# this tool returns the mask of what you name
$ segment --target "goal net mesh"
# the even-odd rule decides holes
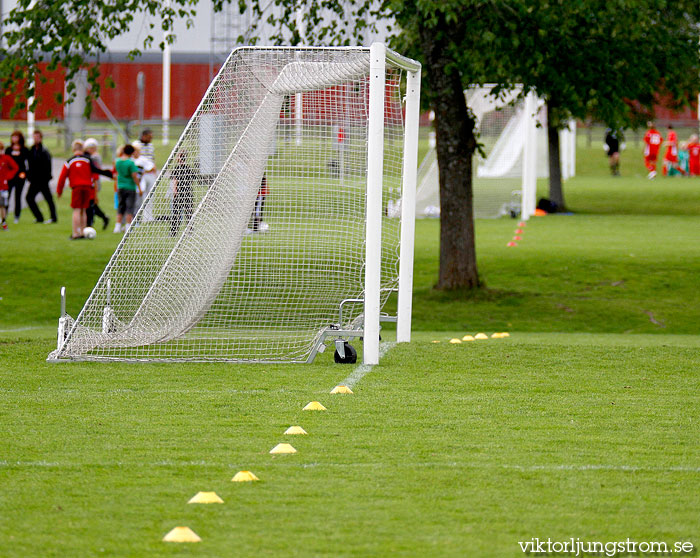
[[[474,214],[476,218],[497,218],[509,214],[511,210],[520,211],[522,183],[524,147],[527,119],[523,100],[517,98],[521,91],[518,87],[497,97],[490,93],[490,87],[478,87],[474,86],[465,91],[467,104],[476,117],[478,140],[482,145],[483,155],[478,154],[474,156],[473,195]],[[418,189],[416,199],[416,214],[420,217],[439,217],[439,171],[435,150],[431,149],[421,164],[418,175]],[[537,176],[543,178],[548,176],[548,162],[546,136],[546,111],[540,108],[537,119],[543,126],[538,127],[536,155]]]
[[[339,305],[344,299],[363,298],[365,247],[365,232],[369,71],[369,49],[242,48],[234,51],[221,69],[163,167],[152,190],[111,259],[62,346],[49,357],[59,359],[285,361],[306,361],[326,327],[361,327],[362,303],[345,304],[339,324]],[[384,207],[401,185],[404,131],[401,90],[404,74],[387,62],[385,96]],[[398,283],[399,219],[382,219],[382,305]]]

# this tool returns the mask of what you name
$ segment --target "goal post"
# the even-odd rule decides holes
[[[417,67],[414,71],[408,71],[406,90],[406,117],[401,214],[401,236],[397,325],[397,342],[411,342],[411,329],[413,278],[414,248],[416,208],[417,159],[419,128],[421,67]]]
[[[380,307],[382,212],[381,206],[384,157],[383,143],[384,139],[384,107],[386,60],[386,50],[383,44],[374,43],[370,49],[369,123],[368,130],[366,235],[364,314],[364,328],[363,359],[365,364],[377,364],[379,359],[379,321]]]
[[[410,340],[410,304],[413,228],[385,216],[389,192],[414,190],[417,140],[406,133],[417,128],[418,64],[374,43],[371,48],[243,47],[233,51],[215,78],[157,178],[156,183],[132,223],[83,308],[49,360],[195,360],[304,362],[312,360],[330,339],[364,338],[364,362],[377,363],[380,322],[382,309],[392,291],[399,291],[402,340]]]
[[[476,129],[484,154],[474,156],[473,197],[474,217],[479,218],[498,218],[504,216],[520,216],[524,221],[535,213],[537,196],[537,179],[548,178],[548,147],[546,133],[546,108],[543,100],[538,98],[535,92],[524,93],[521,85],[514,85],[512,89],[493,95],[494,83],[481,86],[473,86],[465,90],[465,99],[476,120]],[[416,208],[418,217],[438,217],[440,213],[439,188],[439,172],[435,149],[431,148],[419,166]],[[575,140],[576,126],[572,119],[560,133],[562,176],[565,180],[575,175]]]

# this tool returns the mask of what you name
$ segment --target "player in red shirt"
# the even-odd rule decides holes
[[[79,239],[84,238],[82,231],[87,225],[87,210],[93,197],[93,174],[99,174],[112,178],[111,171],[100,169],[94,165],[91,159],[84,154],[84,145],[79,139],[72,143],[73,156],[67,160],[62,169],[57,184],[57,195],[59,199],[62,195],[66,180],[68,180],[72,191],[71,196],[71,207],[73,208],[72,231],[71,239]]]
[[[689,141],[687,147],[689,154],[689,174],[692,176],[700,176],[700,143],[698,140],[698,135],[694,134],[689,138]]]
[[[19,167],[12,157],[4,152],[4,145],[0,141],[0,230],[7,230],[6,218],[7,210],[9,203],[9,188],[8,181],[16,175],[19,170]]]
[[[669,124],[667,137],[665,143],[667,147],[664,157],[663,173],[666,177],[672,169],[674,169],[685,176],[685,171],[679,166],[678,149],[678,144],[677,135],[671,124]]]
[[[660,147],[663,141],[663,137],[661,135],[655,128],[652,122],[648,122],[647,126],[648,129],[644,137],[645,148],[644,149],[644,155],[645,165],[649,171],[648,178],[653,179],[656,175],[656,164]]]

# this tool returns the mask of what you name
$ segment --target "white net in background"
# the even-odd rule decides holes
[[[61,348],[50,355],[50,359],[143,360],[306,361],[323,331],[333,324],[344,327],[361,322],[362,303],[348,304],[343,308],[343,324],[339,323],[339,305],[344,299],[363,298],[364,273],[369,69],[369,49],[252,48],[236,49],[219,72],[161,172],[152,191],[94,289]],[[384,157],[384,205],[401,186],[403,151],[402,72],[387,62]],[[399,220],[383,218],[382,305],[398,283]]]
[[[490,87],[471,87],[465,92],[467,104],[477,118],[478,141],[483,145],[485,156],[476,155],[474,161],[473,194],[474,214],[476,218],[496,218],[510,214],[511,209],[520,210],[524,145],[526,134],[527,118],[522,100],[515,101],[521,89],[515,89],[497,98],[490,94]],[[416,216],[421,217],[438,217],[440,213],[439,196],[439,172],[435,150],[430,148],[418,171],[418,187],[416,197]],[[548,176],[547,146],[545,128],[537,128],[537,177],[543,178]],[[537,120],[546,126],[546,111],[540,109]]]

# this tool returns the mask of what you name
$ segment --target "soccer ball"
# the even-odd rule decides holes
[[[93,239],[95,238],[97,233],[95,229],[92,227],[85,227],[83,230],[83,236],[88,239]]]

